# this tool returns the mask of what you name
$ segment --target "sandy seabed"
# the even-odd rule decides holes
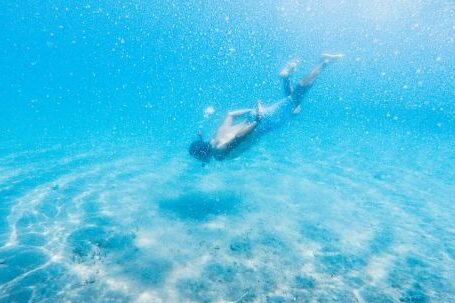
[[[314,145],[301,150],[271,152],[267,144],[260,144],[241,158],[201,167],[183,152],[174,157],[133,147],[121,153],[108,153],[109,148],[91,148],[75,145],[64,147],[58,145],[40,149],[11,148],[2,150],[0,156],[0,302],[401,302],[455,302],[455,194],[453,140],[438,141],[434,144],[416,145],[405,151],[399,147],[407,144],[388,144],[397,148],[380,148],[384,141],[372,139],[378,146],[347,148],[342,144],[323,149]]]

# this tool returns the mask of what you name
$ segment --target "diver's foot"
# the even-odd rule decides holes
[[[328,63],[333,60],[337,60],[343,58],[344,56],[344,54],[340,53],[334,54],[324,53],[321,55],[321,59],[322,59],[324,63]]]
[[[280,70],[279,75],[280,77],[285,78],[289,77],[295,70],[298,66],[300,64],[300,60],[296,58],[294,58],[287,62],[285,66]]]

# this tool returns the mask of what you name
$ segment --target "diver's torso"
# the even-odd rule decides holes
[[[281,126],[294,116],[293,111],[293,104],[292,99],[288,97],[275,102],[269,106],[264,106],[262,116],[253,132],[245,137],[240,139],[234,139],[224,149],[214,149],[214,155],[215,159],[220,160],[235,158],[239,156],[257,142],[262,135]],[[247,118],[249,122],[257,121],[257,111],[253,109]]]
[[[255,130],[256,133],[265,133],[270,131],[282,125],[287,121],[293,116],[293,103],[291,98],[289,97],[277,101],[269,106],[264,106],[262,116]],[[257,111],[255,110],[249,115],[248,120],[256,119]]]

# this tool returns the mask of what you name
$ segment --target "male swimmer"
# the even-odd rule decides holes
[[[190,155],[202,162],[208,162],[213,157],[217,160],[222,160],[252,133],[260,135],[282,124],[294,115],[300,112],[302,99],[324,67],[333,60],[342,58],[344,54],[323,54],[319,63],[293,88],[291,85],[290,77],[293,73],[299,64],[299,60],[295,59],[288,62],[281,70],[278,76],[282,77],[285,94],[285,98],[277,101],[269,106],[264,106],[258,101],[255,109],[243,109],[231,111],[227,114],[222,123],[218,128],[213,138],[208,142],[203,140],[202,135],[199,133],[199,139],[193,142],[190,146],[189,151]],[[242,121],[236,121],[239,117],[244,117]]]

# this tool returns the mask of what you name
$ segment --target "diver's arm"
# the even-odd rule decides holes
[[[240,138],[244,137],[253,131],[256,126],[257,126],[258,122],[254,121],[256,122],[249,123],[244,127],[236,134],[236,138]]]
[[[225,118],[222,125],[226,126],[227,125],[232,125],[233,123],[233,119],[236,117],[244,115],[253,111],[252,109],[241,109],[239,110],[229,111]]]
[[[241,116],[252,111],[251,109],[239,109],[241,110],[236,110],[228,112],[228,116],[235,117]]]

